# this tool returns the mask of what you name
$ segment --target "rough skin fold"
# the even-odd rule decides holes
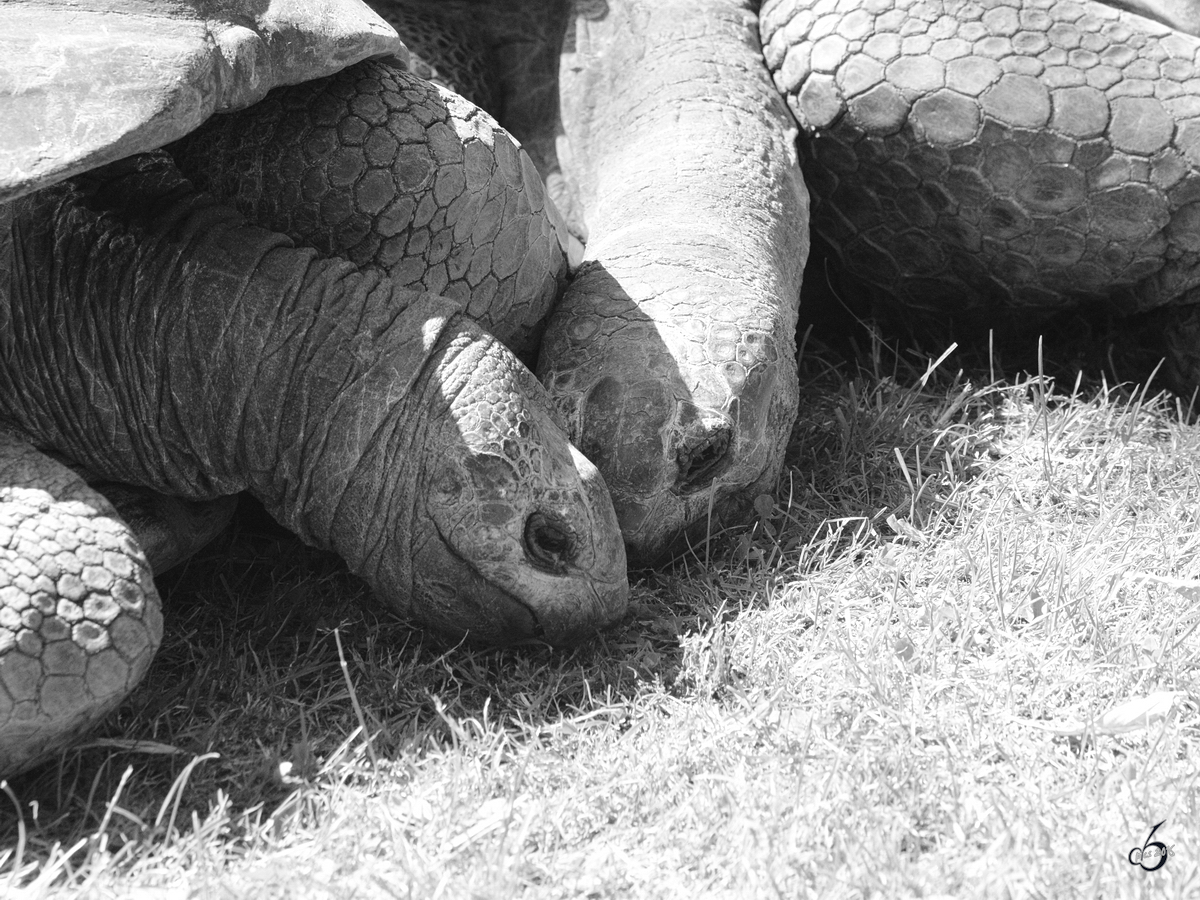
[[[624,553],[611,504],[599,474],[567,441],[539,384],[508,350],[467,318],[454,300],[398,288],[379,274],[299,248],[195,191],[163,154],[136,157],[0,207],[0,418],[100,476],[196,501],[249,490],[284,524],[310,543],[339,553],[382,599],[416,620],[455,637],[502,642],[538,637],[560,644],[577,640],[622,614],[628,593]],[[0,514],[16,523],[3,532],[8,583],[0,597],[9,646],[0,649],[0,676],[12,709],[0,730],[1,772],[23,768],[101,718],[140,676],[158,643],[158,610],[147,564],[110,507],[43,455],[10,440],[0,458],[7,473]],[[87,601],[106,589],[115,597],[92,610]],[[63,623],[79,624],[67,645]],[[68,692],[63,676],[87,688]],[[69,532],[87,537],[68,548]]]
[[[430,67],[457,87],[455,67],[466,69],[461,80],[528,149],[572,232],[572,251],[582,261],[547,326],[537,371],[564,417],[573,440],[600,469],[612,493],[632,565],[648,565],[746,516],[757,493],[773,492],[796,411],[795,332],[800,279],[807,255],[807,195],[796,163],[795,124],[764,69],[753,3],[728,0],[582,3],[512,0],[482,3],[375,0],[373,6],[405,36],[415,57],[433,57]],[[474,52],[447,55],[445,33],[469,42]],[[482,89],[480,70],[494,73]]]
[[[182,170],[200,187],[226,199],[256,224],[287,234],[299,243],[361,265],[379,267],[401,286],[429,291],[462,301],[470,315],[519,354],[531,354],[566,276],[565,227],[545,195],[537,170],[511,137],[486,113],[455,95],[386,63],[366,62],[330,77],[275,91],[249,111],[215,118],[171,150]]]

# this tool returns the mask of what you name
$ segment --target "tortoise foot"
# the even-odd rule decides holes
[[[112,505],[77,475],[0,428],[0,776],[15,775],[65,747],[102,720],[129,693],[145,673],[162,633],[161,609],[148,564],[128,525],[121,521]]]
[[[230,522],[238,505],[238,495],[222,497],[213,500],[195,501],[166,495],[147,489],[114,482],[92,483],[92,488],[101,493],[115,508],[119,516],[131,529],[154,574],[161,575],[188,560],[218,536]]]

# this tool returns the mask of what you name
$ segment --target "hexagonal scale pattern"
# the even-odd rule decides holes
[[[463,302],[469,314],[518,353],[531,350],[566,274],[560,219],[546,199],[541,178],[523,150],[489,115],[458,96],[380,61],[369,61],[330,77],[274,91],[246,112],[214,117],[206,126],[171,148],[178,165],[198,186],[232,202],[247,218],[330,255],[342,256],[359,265],[381,267],[401,286],[431,291]]]
[[[69,745],[73,739],[94,726],[120,702],[143,676],[162,637],[160,604],[148,565],[128,528],[105,499],[88,488],[75,474],[7,433],[0,430],[0,777],[19,772]]]
[[[1187,301],[1200,281],[1200,40],[1143,17],[1083,0],[850,0],[766,0],[760,23],[767,62],[805,133],[801,140],[804,170],[813,198],[813,229],[836,248],[850,277],[883,314],[921,315],[980,325],[1033,319],[1079,303],[1107,303],[1126,313]]]

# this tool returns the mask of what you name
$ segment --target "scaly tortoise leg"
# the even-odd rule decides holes
[[[76,474],[93,490],[102,495],[115,509],[120,519],[130,527],[155,576],[160,576],[187,561],[218,536],[230,522],[238,504],[237,494],[209,500],[193,500],[164,494],[142,486],[108,480],[91,472],[49,448],[39,447],[44,453]]]
[[[161,575],[186,562],[213,540],[229,523],[238,505],[237,495],[202,501],[196,501],[167,495],[148,489],[122,483],[89,480],[90,487],[104,496],[115,508],[119,517],[131,528],[155,576]]]
[[[45,455],[11,432],[0,427],[0,772],[13,773],[27,769],[99,723],[132,689],[143,676],[162,638],[162,614],[150,567],[130,527],[119,518],[112,504],[66,467]]]

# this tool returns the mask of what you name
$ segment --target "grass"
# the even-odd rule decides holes
[[[1076,381],[1074,357],[1025,343],[1026,360],[973,348],[932,355],[870,343],[862,353],[808,343],[802,359],[802,411],[779,488],[750,532],[721,536],[693,559],[636,581],[628,619],[593,643],[566,653],[535,647],[487,652],[438,645],[380,611],[333,560],[300,547],[251,511],[204,557],[164,580],[168,636],[149,676],[96,742],[9,784],[0,800],[0,893],[21,900],[50,896],[241,897],[1182,897],[1200,894],[1200,432],[1183,401],[1144,387],[1116,386],[1104,358]],[[1168,863],[1151,873],[1126,861],[1158,821]],[[1166,700],[1120,733],[1106,712],[1145,694]]]

